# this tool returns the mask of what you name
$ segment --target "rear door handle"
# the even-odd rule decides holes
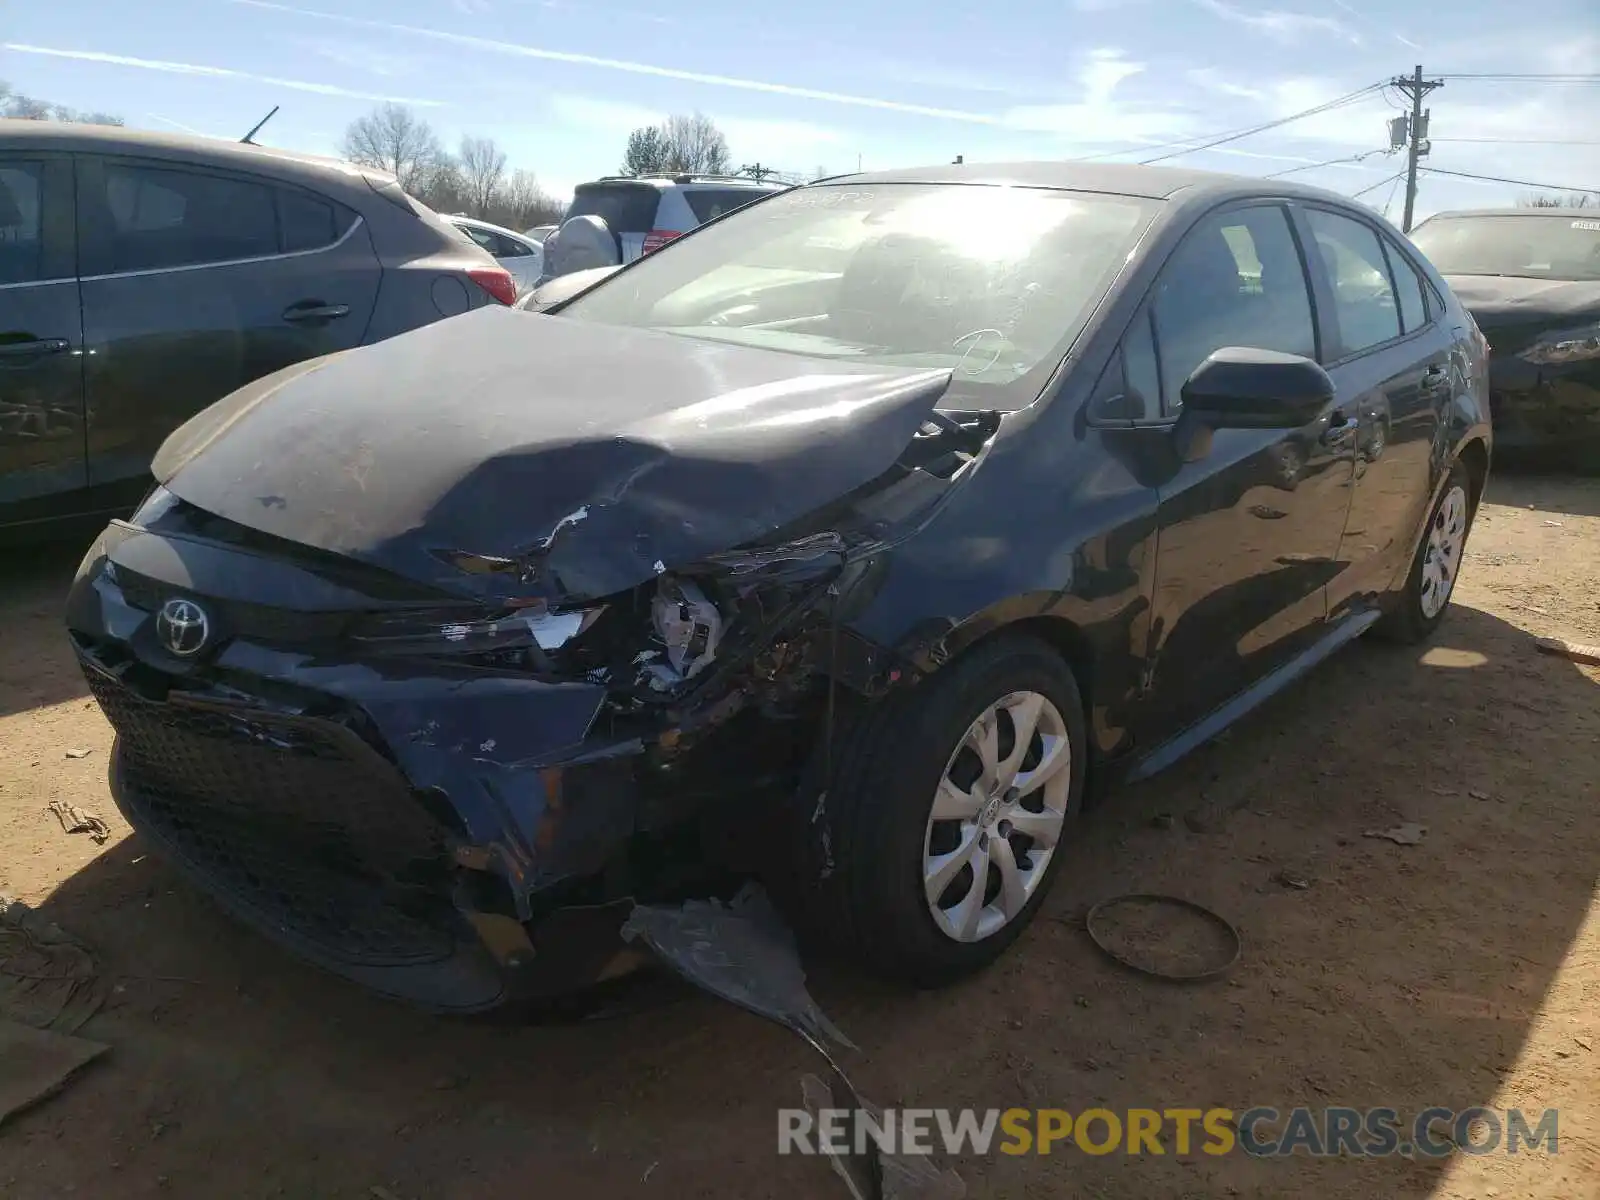
[[[66,352],[71,348],[68,339],[51,338],[49,339],[35,339],[0,344],[0,362],[8,365],[33,361],[43,357]]]
[[[1423,387],[1428,390],[1435,390],[1447,384],[1448,375],[1445,367],[1439,363],[1428,364],[1423,373]]]
[[[282,320],[292,323],[322,323],[347,316],[351,310],[348,304],[323,304],[319,302],[304,302],[289,307],[282,313]]]

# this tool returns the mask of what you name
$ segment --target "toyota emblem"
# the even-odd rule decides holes
[[[206,645],[210,636],[209,620],[205,612],[198,604],[184,598],[173,598],[166,601],[159,612],[156,623],[156,636],[161,645],[175,656],[187,658],[198,654]]]

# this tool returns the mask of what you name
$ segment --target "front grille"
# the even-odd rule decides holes
[[[87,661],[84,669],[94,695],[118,734],[118,798],[131,823],[158,841],[204,886],[269,933],[299,943],[318,957],[348,965],[393,966],[441,960],[455,950],[443,831],[412,795],[397,770],[350,731],[332,723],[248,708],[146,698]]]
[[[342,637],[351,621],[351,613],[300,611],[238,601],[221,600],[214,597],[200,597],[201,602],[219,621],[223,636],[271,645],[283,645],[305,648],[337,641]],[[169,584],[119,566],[115,572],[115,581],[126,604],[143,611],[157,612],[167,600],[184,594]]]

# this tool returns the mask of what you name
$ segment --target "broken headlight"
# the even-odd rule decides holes
[[[476,609],[465,613],[458,609],[403,610],[373,615],[358,622],[351,631],[351,639],[367,650],[382,654],[435,656],[478,655],[503,651],[533,650],[546,651],[557,650],[589,628],[604,611],[604,605],[582,610],[551,612],[542,608],[485,614]]]
[[[671,687],[691,677],[712,662],[723,634],[724,622],[719,610],[694,581],[669,575],[660,578],[655,596],[651,604],[651,620],[656,635],[664,645],[666,662],[649,662],[645,668],[657,687]]]
[[[1600,324],[1589,327],[1558,332],[1546,335],[1519,353],[1520,358],[1537,365],[1554,365],[1600,358]]]

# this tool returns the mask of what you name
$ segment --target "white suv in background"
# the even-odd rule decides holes
[[[543,242],[545,279],[588,269],[625,264],[716,217],[792,185],[760,182],[747,177],[679,174],[608,177],[578,186],[561,226]]]

